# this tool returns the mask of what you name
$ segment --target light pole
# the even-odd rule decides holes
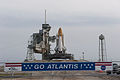
[[[84,59],[84,52],[82,52],[83,56],[83,61]]]

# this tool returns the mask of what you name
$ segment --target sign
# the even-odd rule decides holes
[[[95,62],[95,70],[99,71],[100,70],[106,71],[107,70],[112,70],[112,62]]]
[[[51,71],[60,70],[58,71],[67,70],[95,70],[95,63],[93,62],[56,62],[52,63],[22,63],[22,71]]]
[[[22,63],[5,63],[4,71],[6,72],[9,71],[21,71],[22,69]]]
[[[5,63],[4,70],[4,71],[8,72],[6,71],[60,71],[64,70],[68,71],[72,70],[70,71],[75,70],[80,70],[78,71],[83,70],[94,70],[98,71],[101,70],[105,71],[108,70],[112,70],[112,62],[48,62],[44,63]]]

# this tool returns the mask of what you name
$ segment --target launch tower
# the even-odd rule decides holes
[[[51,29],[51,26],[50,25],[46,23],[46,10],[45,12],[45,24],[42,24],[42,29],[38,31],[40,32],[38,33],[34,33],[31,35],[31,39],[28,41],[28,45],[27,49],[28,47],[27,51],[27,55],[25,60],[27,61],[31,61],[35,60],[35,56],[34,55],[35,53],[40,54],[42,54],[42,60],[46,60],[59,59],[68,59],[72,60],[73,59],[73,55],[71,54],[66,53],[66,49],[64,45],[64,37],[62,31],[61,27],[60,29],[59,27],[58,34],[55,36],[50,36],[49,33]],[[51,53],[50,42],[54,43],[56,40],[56,46],[54,50],[54,53]]]

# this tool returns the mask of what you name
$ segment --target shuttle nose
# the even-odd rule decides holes
[[[63,34],[62,33],[62,29],[60,27],[58,31],[58,36],[62,36]]]

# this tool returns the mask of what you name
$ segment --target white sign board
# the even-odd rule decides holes
[[[98,71],[103,70],[101,71],[112,70],[113,69],[112,64],[112,62],[95,62],[95,70]]]
[[[21,68],[22,64],[20,63],[5,63],[4,68],[5,73],[6,72],[11,71],[21,71],[23,69]]]

